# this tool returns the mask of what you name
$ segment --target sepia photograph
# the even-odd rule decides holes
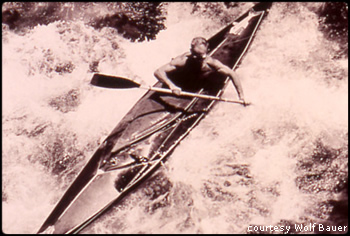
[[[2,6],[2,232],[8,234],[346,234],[348,230],[348,4],[344,2],[4,2]]]

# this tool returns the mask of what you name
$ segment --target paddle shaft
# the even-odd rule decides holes
[[[231,100],[214,96],[208,95],[199,94],[182,91],[181,92],[179,96],[194,97],[196,97],[204,99],[220,101],[232,103],[236,103],[244,105],[248,105],[244,103],[245,102],[235,100]],[[148,86],[140,86],[139,88],[145,89],[162,93],[171,94],[173,94],[172,90],[163,88],[160,88]]]
[[[94,74],[94,75],[91,81],[91,84],[96,86],[108,88],[126,89],[127,88],[140,88],[157,92],[169,94],[173,94],[172,90],[164,88],[153,87],[151,86],[141,84],[131,79],[117,76],[113,76],[100,74]],[[245,106],[250,105],[249,103],[245,103],[241,101],[233,100],[226,99],[214,96],[194,93],[182,91],[181,92],[178,96],[195,97],[203,99],[206,99],[227,102],[240,104]]]

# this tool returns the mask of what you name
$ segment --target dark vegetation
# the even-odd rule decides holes
[[[117,12],[114,14],[104,16],[101,18],[94,19],[90,24],[95,28],[98,29],[105,27],[111,27],[117,29],[118,33],[131,40],[132,41],[138,41],[151,40],[155,39],[157,34],[162,30],[165,29],[164,21],[165,21],[164,13],[163,4],[158,2],[131,2],[124,6],[123,12]]]
[[[233,20],[238,16],[234,14],[229,10],[236,8],[242,3],[232,2],[224,2],[224,5],[220,2],[191,2],[192,6],[192,14],[199,14],[214,20],[219,20],[223,24],[227,24]],[[236,14],[239,13],[237,10]]]

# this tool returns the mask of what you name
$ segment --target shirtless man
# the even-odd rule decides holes
[[[244,99],[243,91],[240,80],[236,73],[227,66],[222,63],[218,60],[211,57],[207,55],[208,49],[208,42],[203,37],[197,37],[192,40],[190,52],[187,52],[173,59],[168,63],[158,69],[154,73],[155,77],[160,81],[165,83],[172,90],[173,94],[177,95],[181,95],[181,88],[177,86],[169,79],[168,74],[184,67],[187,65],[188,60],[192,60],[197,62],[200,66],[200,73],[203,75],[215,72],[218,72],[226,76],[230,77],[237,91],[239,99],[243,104],[247,104]]]

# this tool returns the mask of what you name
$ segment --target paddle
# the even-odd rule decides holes
[[[105,75],[95,73],[92,78],[91,83],[92,85],[107,88],[116,88],[121,89],[134,88],[138,88],[150,90],[162,93],[170,94],[174,94],[173,93],[170,89],[160,88],[148,86],[143,85],[133,80],[127,78],[116,76]],[[245,106],[250,105],[250,103],[245,103],[241,101],[227,99],[209,95],[198,94],[189,92],[181,91],[181,94],[178,96],[195,97],[206,99],[220,101],[232,103],[236,103],[241,104]]]

